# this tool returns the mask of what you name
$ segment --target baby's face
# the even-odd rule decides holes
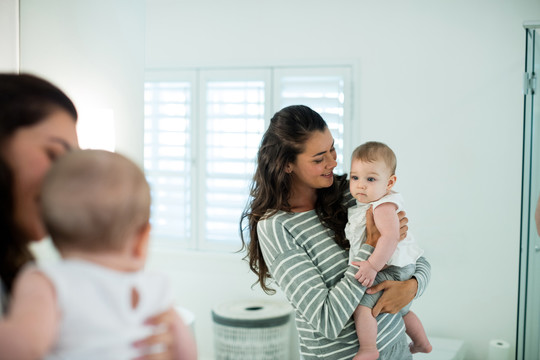
[[[395,178],[391,173],[384,161],[365,162],[357,159],[352,161],[351,165],[350,180],[350,192],[356,200],[362,203],[367,203],[379,200],[381,198],[386,195],[394,184]]]

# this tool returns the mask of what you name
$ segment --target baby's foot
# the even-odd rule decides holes
[[[428,340],[426,343],[417,343],[411,342],[409,345],[410,350],[411,354],[418,353],[418,352],[425,353],[429,353],[432,351],[432,347]]]
[[[353,358],[353,360],[375,360],[379,358],[379,353],[377,349],[375,348],[363,349],[361,348],[358,352]]]

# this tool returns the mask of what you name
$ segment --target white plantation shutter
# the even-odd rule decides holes
[[[145,111],[144,168],[152,190],[152,236],[159,243],[174,247],[232,251],[240,248],[239,219],[249,197],[249,187],[255,168],[255,157],[263,134],[272,115],[284,106],[303,103],[319,112],[327,122],[335,139],[339,165],[343,164],[344,141],[348,124],[350,96],[350,68],[274,68],[243,70],[198,70],[171,72],[149,71],[145,85]]]
[[[202,112],[206,120],[204,143],[205,160],[204,173],[200,173],[205,188],[201,196],[203,206],[200,211],[204,235],[201,240],[201,246],[205,248],[227,248],[240,249],[239,224],[240,218],[249,196],[249,187],[255,168],[255,158],[260,141],[265,128],[265,107],[268,72],[251,76],[241,73],[233,75],[240,80],[211,80],[217,77],[230,78],[232,74],[218,74],[214,72],[203,77],[203,89],[205,101],[201,102]],[[252,80],[245,80],[241,78],[255,78]]]
[[[279,69],[274,72],[274,80],[275,88],[274,95],[278,104],[277,109],[290,105],[300,104],[308,106],[320,114],[328,125],[329,129],[334,137],[338,165],[335,172],[340,174],[344,172],[344,156],[346,151],[344,141],[345,137],[344,128],[348,115],[345,105],[349,103],[351,70],[347,67],[340,68]]]
[[[152,209],[151,213],[152,235],[162,239],[178,240],[187,243],[191,237],[191,120],[191,82],[145,82],[145,120],[144,143],[144,167],[147,178],[152,190]]]

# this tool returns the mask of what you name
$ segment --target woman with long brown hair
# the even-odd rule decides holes
[[[39,203],[42,182],[52,163],[66,152],[78,147],[76,130],[77,112],[73,103],[63,91],[46,80],[27,74],[0,74],[0,227],[2,231],[0,235],[0,319],[7,311],[15,280],[22,267],[34,259],[29,247],[31,242],[40,240],[47,235],[40,212]],[[160,325],[168,329],[138,342],[138,346],[143,349],[158,344],[164,349],[162,353],[143,356],[144,359],[174,359],[177,343],[172,327],[178,316],[173,308],[149,319],[148,324]]]
[[[263,137],[257,156],[257,166],[252,185],[249,203],[242,217],[241,225],[247,220],[247,233],[241,232],[251,270],[257,274],[260,285],[268,293],[274,292],[267,282],[272,278],[285,294],[296,312],[296,320],[302,356],[305,360],[326,359],[352,359],[358,349],[358,341],[352,316],[366,290],[355,278],[357,267],[348,264],[348,243],[344,231],[347,220],[347,209],[355,203],[350,193],[346,176],[332,174],[337,164],[333,138],[325,122],[319,114],[304,105],[285,107],[276,113]],[[386,281],[373,287],[370,292],[385,291],[373,310],[378,322],[377,346],[380,352],[380,359],[412,359],[405,336],[403,320],[397,312],[415,297],[422,294],[430,278],[430,265],[422,256],[418,261],[413,279],[401,282]],[[368,239],[355,260],[367,260],[380,236],[373,222],[372,216],[368,216],[367,232]],[[402,213],[402,239],[407,230],[407,220]]]
[[[76,131],[77,112],[71,100],[59,89],[48,82],[33,76],[24,75],[0,74],[0,227],[2,231],[0,238],[0,278],[3,285],[4,306],[12,289],[14,280],[22,266],[34,259],[29,249],[30,242],[42,239],[46,234],[40,214],[38,205],[41,182],[52,161],[67,151],[78,146]]]

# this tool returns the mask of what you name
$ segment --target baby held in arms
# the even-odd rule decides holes
[[[156,356],[164,350],[155,346],[149,349],[140,345],[140,341],[154,334],[159,335],[165,330],[145,323],[148,318],[170,308],[173,304],[171,291],[168,281],[164,276],[143,271],[147,256],[150,226],[150,189],[143,173],[136,164],[121,155],[101,150],[75,150],[64,155],[55,162],[45,178],[40,201],[45,224],[54,244],[62,258],[60,262],[27,266],[16,281],[7,316],[0,323],[0,359],[132,359],[151,354]],[[177,315],[169,324],[176,339],[175,359],[196,359],[196,346],[190,330]]]
[[[375,224],[381,235],[376,247],[368,259],[359,263],[358,282],[367,287],[386,280],[402,281],[409,279],[414,274],[416,261],[423,253],[410,233],[404,240],[400,241],[398,212],[403,210],[403,200],[400,194],[392,190],[396,182],[396,158],[394,152],[385,144],[378,142],[368,142],[355,149],[352,155],[350,178],[350,192],[357,201],[357,205],[349,209],[345,233],[350,242],[350,262],[365,241],[366,211],[372,207]],[[354,317],[360,348],[354,360],[373,360],[379,357],[377,346],[377,322],[371,310],[382,293],[365,294],[354,313]],[[412,340],[410,347],[411,353],[421,352],[430,353],[432,347],[418,317],[410,309],[410,304],[401,310],[407,333]]]

